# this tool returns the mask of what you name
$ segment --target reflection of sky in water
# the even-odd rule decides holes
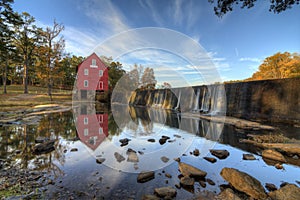
[[[227,184],[220,175],[221,169],[225,167],[232,167],[249,174],[259,180],[264,185],[267,183],[273,183],[278,187],[283,182],[296,183],[299,178],[300,167],[288,164],[283,164],[285,170],[278,170],[273,166],[267,165],[260,156],[256,155],[257,160],[253,161],[248,161],[242,160],[243,153],[249,153],[241,148],[249,149],[249,147],[241,145],[234,140],[225,140],[228,135],[238,137],[234,130],[225,126],[226,133],[222,133],[220,140],[230,144],[221,144],[198,136],[202,131],[202,124],[207,122],[196,119],[184,118],[186,126],[182,129],[177,129],[178,123],[177,115],[173,115],[169,118],[169,123],[163,125],[157,122],[152,122],[152,130],[149,135],[139,135],[140,131],[144,130],[142,121],[145,119],[139,119],[137,125],[139,129],[124,128],[119,134],[111,135],[103,141],[94,152],[81,141],[73,141],[72,139],[76,137],[72,113],[62,113],[44,117],[39,124],[27,126],[23,125],[12,125],[0,127],[1,140],[0,142],[1,156],[2,158],[8,155],[13,156],[12,152],[19,149],[23,149],[26,144],[34,144],[34,139],[38,136],[50,136],[50,131],[54,131],[54,136],[59,138],[59,145],[56,146],[56,150],[48,154],[37,156],[27,155],[28,161],[27,166],[31,168],[38,167],[37,162],[38,159],[44,159],[46,169],[50,172],[54,170],[53,175],[55,178],[55,185],[49,185],[47,192],[45,192],[46,197],[56,191],[61,187],[68,191],[83,191],[90,194],[102,195],[108,197],[115,195],[117,190],[132,190],[137,198],[145,194],[153,193],[153,189],[157,187],[168,186],[172,186],[179,183],[178,174],[178,164],[172,159],[180,156],[182,161],[193,165],[207,172],[207,177],[213,180],[217,184],[214,186],[208,185],[205,189],[219,193],[219,184]],[[144,184],[140,184],[136,182],[137,175],[133,173],[124,173],[127,172],[137,172],[148,167],[156,170],[155,179]],[[224,160],[217,159],[217,162],[213,164],[203,159],[204,156],[212,156],[207,150],[211,148],[218,149],[226,149],[230,152],[230,156]],[[139,160],[137,164],[139,169],[135,169],[134,163],[128,162],[126,152],[128,148],[144,152],[143,156],[137,153]],[[172,143],[167,142],[161,146],[158,141],[162,135],[170,136],[171,140],[175,139],[176,141]],[[183,189],[177,190],[179,199],[183,199],[191,196],[191,193]],[[127,159],[120,163],[116,162],[114,155],[116,151],[123,155]],[[120,147],[119,139],[126,138],[132,139],[127,146]],[[166,177],[162,174],[162,170],[172,175],[172,179],[168,179],[169,184],[165,183]],[[23,152],[16,158],[21,165],[25,164]],[[197,157],[189,154],[197,147],[200,151],[200,156]],[[96,164],[96,158],[106,158],[103,164]],[[163,163],[161,159],[163,155],[170,159],[167,163]],[[195,191],[202,189],[197,182],[195,185]],[[153,137],[157,142],[151,143],[146,140]],[[73,148],[78,148],[77,152],[69,152]],[[174,120],[173,123],[175,127],[172,127],[170,119]],[[180,138],[174,137],[174,134],[182,136]],[[25,138],[24,135],[24,130],[28,131]],[[112,123],[112,118],[109,118],[109,123]],[[181,156],[184,152],[187,156]],[[209,126],[205,126],[207,131]],[[157,134],[155,130],[160,130]],[[189,126],[193,124],[193,128]]]

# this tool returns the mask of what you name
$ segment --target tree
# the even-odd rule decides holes
[[[7,93],[6,86],[8,74],[8,68],[14,53],[15,53],[15,47],[12,42],[12,40],[14,32],[12,28],[15,25],[20,23],[20,19],[18,15],[13,10],[11,6],[13,2],[13,0],[1,0],[0,3],[0,56],[0,64],[2,71],[3,92],[5,94]]]
[[[252,8],[255,4],[257,0],[208,0],[210,3],[215,4],[215,2],[217,2],[214,8],[215,14],[219,17],[221,17],[227,13],[232,11],[235,4],[236,5],[241,4],[241,8]],[[279,13],[291,8],[296,4],[297,6],[300,2],[300,0],[270,0],[270,5],[269,10],[270,12]]]
[[[43,44],[40,49],[41,49],[41,51],[45,53],[44,56],[40,55],[44,60],[45,66],[45,70],[47,78],[48,86],[48,94],[50,98],[52,102],[52,91],[53,81],[52,74],[54,70],[55,64],[61,59],[65,45],[65,42],[62,36],[61,37],[57,39],[57,38],[64,29],[64,27],[62,24],[58,24],[55,20],[53,26],[54,27],[47,27],[45,30],[41,31],[41,33]]]
[[[71,57],[70,55],[66,55],[58,64],[56,67],[57,67],[57,72],[58,76],[56,77],[56,81],[53,83],[60,84],[59,88],[60,87],[66,89],[72,89],[72,86],[73,88],[76,77],[76,69],[79,64],[84,61],[85,58],[81,56],[78,57],[74,55]]]
[[[126,73],[125,70],[122,69],[122,64],[119,62],[111,62],[109,66],[109,72],[108,70],[109,78],[109,87],[112,91],[114,89],[117,83],[122,76]]]
[[[155,78],[154,71],[152,68],[147,67],[144,71],[142,76],[141,79],[141,84],[140,88],[147,89],[154,89],[157,82]]]
[[[33,23],[35,22],[35,19],[27,13],[25,12],[24,11],[20,17],[22,19],[22,23],[15,26],[15,31],[14,44],[17,48],[18,53],[19,53],[22,60],[23,68],[23,76],[24,94],[28,93],[28,69],[33,56],[35,50],[36,50],[38,42],[39,42],[39,36],[37,33],[38,29],[37,28]]]
[[[261,65],[259,66],[259,70],[253,74],[251,78],[247,80],[253,80],[272,79],[278,79],[285,78],[300,77],[300,55],[296,53],[292,54],[288,52],[280,53],[279,51],[278,53],[266,58],[265,59]]]
[[[109,77],[109,86],[110,90],[113,90],[115,87],[120,78],[124,75],[125,75],[126,71],[122,68],[122,63],[121,63],[117,61],[115,62],[112,57],[108,57],[101,55],[103,56],[100,56],[101,59],[108,68],[109,69],[108,73]]]

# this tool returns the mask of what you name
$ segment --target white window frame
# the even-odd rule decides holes
[[[88,136],[89,134],[89,130],[90,129],[86,128],[84,130],[84,136]]]
[[[84,75],[89,75],[89,70],[88,69],[84,69]]]
[[[102,77],[103,75],[103,70],[99,70],[99,76]]]
[[[88,123],[88,117],[84,117],[84,124],[87,125]]]
[[[84,87],[88,87],[88,80],[84,80]]]
[[[96,59],[92,59],[92,66],[96,66],[97,64],[96,63]]]

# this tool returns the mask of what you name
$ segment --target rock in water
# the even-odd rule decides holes
[[[299,200],[300,196],[300,188],[293,184],[288,184],[275,191],[270,192],[269,195],[272,199],[273,200],[287,200],[285,199],[294,200]]]
[[[133,149],[128,149],[126,153],[128,155],[127,162],[132,162],[136,163],[139,162],[139,159],[137,155],[136,151],[132,150]]]
[[[105,158],[97,158],[96,161],[96,163],[101,164],[105,161]]]
[[[160,198],[154,195],[144,195],[142,198],[142,200],[160,200]]]
[[[117,152],[115,152],[114,155],[117,161],[117,162],[121,162],[125,160],[125,159],[122,155]]]
[[[199,149],[195,149],[193,152],[194,157],[195,156],[199,156],[200,154],[200,153]]]
[[[131,139],[125,138],[123,139],[121,139],[118,141],[122,144],[120,146],[122,147],[128,145],[128,144],[130,140]]]
[[[146,171],[139,173],[139,174],[137,178],[137,182],[142,183],[149,181],[155,178],[155,174],[154,171]]]
[[[217,160],[215,158],[211,157],[203,157],[204,159],[212,163],[215,163]]]
[[[162,187],[160,188],[155,188],[154,190],[155,194],[156,194],[160,197],[167,199],[170,198],[175,197],[177,193],[176,191],[177,190],[171,187]]]
[[[161,157],[162,162],[167,163],[169,160],[170,159],[164,156]]]
[[[236,195],[232,189],[228,188],[223,191],[217,196],[216,197],[215,199],[218,200],[241,200],[239,196]]]
[[[233,168],[223,168],[220,174],[227,181],[236,189],[247,194],[255,199],[265,199],[268,197],[267,196],[263,187],[259,181],[253,177],[245,173]]]
[[[282,162],[286,162],[286,160],[283,155],[279,152],[275,150],[271,149],[266,149],[268,150],[264,150],[262,153],[262,157],[265,158],[278,161]]]
[[[181,162],[177,163],[179,164],[179,169],[181,173],[183,176],[196,177],[204,177],[208,174],[206,172],[199,169],[195,167],[185,163]]]
[[[185,176],[180,179],[180,184],[183,186],[190,187],[194,186],[194,178],[190,178],[190,177]]]
[[[229,156],[229,152],[226,150],[215,150],[211,149],[210,152],[210,153],[220,159],[225,159]]]
[[[253,154],[243,154],[243,160],[256,160],[256,159]]]
[[[266,183],[265,186],[265,188],[269,191],[273,191],[277,190],[277,188],[274,184],[270,183]]]
[[[52,141],[43,142],[45,143],[37,144],[37,145],[33,147],[33,153],[35,154],[39,154],[48,153],[54,150],[55,149],[54,146],[55,140],[50,140]]]

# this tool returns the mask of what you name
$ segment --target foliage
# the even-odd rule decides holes
[[[216,4],[214,8],[215,14],[219,17],[221,17],[227,13],[232,11],[235,4],[236,5],[241,4],[241,8],[252,8],[255,4],[257,0],[208,0],[210,3],[215,4],[216,1]],[[287,9],[289,9],[296,4],[298,5],[300,2],[300,0],[270,0],[270,5],[269,10],[270,12],[279,13],[286,10]]]
[[[140,89],[154,89],[157,82],[155,78],[154,71],[153,69],[148,67],[146,68],[145,68],[141,65],[134,64],[133,68],[128,74],[129,78],[135,89],[139,88]]]
[[[14,43],[17,48],[17,51],[22,61],[23,69],[23,77],[24,93],[28,93],[28,84],[29,70],[30,66],[32,63],[33,56],[35,52],[37,49],[37,45],[39,41],[38,29],[34,24],[35,20],[32,16],[25,12],[23,12],[20,16],[22,20],[21,24],[15,26],[15,32]]]
[[[12,42],[12,40],[14,32],[12,28],[15,25],[20,23],[20,19],[18,15],[13,10],[11,6],[13,2],[13,0],[5,0],[0,1],[0,54],[0,66],[2,70],[2,80],[4,87],[2,92],[7,93],[6,89],[6,85],[9,69],[9,65],[11,61],[12,58],[15,57],[15,47]]]
[[[147,67],[144,71],[142,76],[141,79],[141,85],[140,87],[144,89],[154,89],[157,82],[155,78],[154,71],[152,68]]]
[[[300,77],[300,55],[296,53],[290,54],[292,53],[286,52],[282,53],[278,52],[278,53],[266,58],[263,62],[259,67],[258,71],[253,74],[251,78],[247,79],[249,80],[253,80],[272,79],[278,79],[285,78]]]
[[[53,85],[53,75],[57,74],[57,66],[62,57],[65,45],[65,42],[62,36],[60,38],[60,33],[64,30],[64,26],[62,24],[58,24],[55,20],[53,26],[54,27],[48,27],[47,26],[45,30],[40,30],[39,34],[42,40],[40,45],[39,48],[37,60],[39,60],[39,66],[43,72],[44,75],[45,73],[45,79],[47,80],[48,94],[51,100],[51,97],[52,93],[51,92]],[[56,74],[55,74],[55,70],[56,70]]]

